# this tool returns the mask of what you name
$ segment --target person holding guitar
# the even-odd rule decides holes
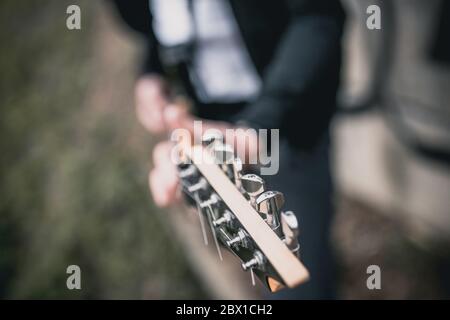
[[[319,0],[132,0],[114,0],[121,16],[131,27],[144,35],[148,45],[148,52],[143,74],[137,81],[135,90],[137,118],[151,134],[166,135],[175,129],[183,128],[193,132],[194,119],[203,119],[203,128],[217,128],[223,132],[228,128],[280,129],[279,174],[262,177],[273,187],[285,194],[287,205],[298,214],[301,225],[300,239],[302,259],[310,271],[311,279],[305,285],[275,294],[275,298],[306,299],[330,299],[335,297],[334,280],[334,261],[329,241],[330,227],[333,210],[332,202],[333,190],[329,159],[330,140],[329,125],[336,107],[336,96],[339,83],[341,59],[341,41],[345,16],[339,1]],[[166,141],[158,144],[153,150],[154,166],[149,175],[150,189],[156,204],[164,208],[177,201],[178,174],[169,156],[172,144]],[[181,89],[191,102],[193,109],[189,111],[173,99],[173,92]],[[238,144],[246,139],[235,139]],[[251,135],[245,138],[257,139]],[[258,151],[252,148],[248,153]]]

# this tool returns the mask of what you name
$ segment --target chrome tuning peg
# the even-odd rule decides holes
[[[234,152],[233,148],[229,145],[225,144],[214,144],[212,147],[212,151],[217,164],[218,164],[229,178],[233,180],[234,178]]]
[[[258,196],[256,200],[256,207],[258,212],[263,215],[268,225],[280,236],[282,236],[282,231],[280,227],[280,219],[281,209],[284,204],[284,197],[282,193],[277,191],[266,191]]]
[[[222,134],[217,130],[210,130],[202,136],[202,144],[204,147],[208,147],[213,145],[216,144],[214,143],[223,144],[224,138]]]
[[[240,180],[242,169],[242,163],[240,159],[234,157],[234,150],[230,145],[224,144],[224,138],[222,134],[218,131],[212,131],[202,136],[202,145],[212,150],[214,158],[217,164],[219,164],[222,169],[227,175],[236,185],[240,190]]]
[[[187,189],[190,193],[194,193],[200,191],[200,190],[204,190],[204,191],[208,189],[208,184],[205,178],[201,177],[198,181],[198,182],[187,187]]]
[[[209,199],[206,200],[200,203],[200,207],[202,208],[206,208],[211,207],[219,203],[221,199],[220,198],[216,193],[212,193]]]
[[[243,166],[242,162],[240,158],[234,158],[233,163],[233,181],[235,184],[238,190],[240,190],[242,189],[242,185],[241,181]]]
[[[183,165],[179,166],[178,174],[181,179],[189,179],[198,175],[198,170],[195,166],[191,164],[186,164],[188,165]]]
[[[233,162],[234,158],[234,152],[233,148],[229,145],[225,144],[215,144],[213,147],[213,153],[215,158],[219,164],[230,164]]]
[[[246,262],[242,263],[242,267],[244,271],[255,268],[262,269],[264,268],[265,260],[265,258],[263,254],[258,250],[256,250],[253,255],[253,258]]]
[[[260,177],[254,174],[247,174],[243,176],[242,176],[240,180],[241,180],[241,184],[243,189],[249,197],[250,198],[250,202],[256,209],[256,199],[259,195],[265,191],[265,185],[264,180]]]
[[[299,232],[298,221],[295,215],[292,211],[281,212],[281,223],[282,229],[284,236],[284,241],[288,248],[299,257],[299,247],[298,238]]]
[[[250,243],[249,242],[248,235],[243,229],[239,229],[235,237],[230,240],[226,241],[226,245],[229,247],[233,247],[231,246],[237,247],[237,248],[241,246],[242,247],[248,248]]]
[[[232,221],[234,218],[234,217],[230,211],[226,210],[225,211],[221,217],[213,221],[213,225],[214,227],[218,227],[222,225],[227,225],[231,226]]]

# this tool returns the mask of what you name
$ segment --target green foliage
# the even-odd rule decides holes
[[[150,201],[147,186],[147,160],[151,142],[140,136],[136,138],[135,121],[132,109],[125,115],[119,108],[112,108],[106,113],[87,101],[95,81],[93,76],[95,64],[93,45],[96,40],[93,22],[104,4],[96,1],[47,1],[44,6],[41,1],[17,1],[8,0],[0,2],[0,39],[2,46],[0,57],[0,178],[0,297],[12,298],[194,298],[202,295],[178,247],[171,242]],[[65,7],[76,2],[83,8],[83,32],[71,33],[65,27]],[[66,287],[66,267],[71,264],[80,265],[82,272],[82,291],[69,291]],[[123,91],[131,88],[116,88]]]

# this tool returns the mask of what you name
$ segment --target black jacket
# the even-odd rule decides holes
[[[253,104],[242,106],[222,106],[200,105],[198,112],[202,117],[235,121],[241,120],[260,128],[279,128],[281,135],[288,138],[291,143],[301,148],[311,148],[326,131],[336,107],[336,93],[338,88],[341,59],[341,39],[344,21],[344,13],[338,0],[230,0],[238,24],[250,55],[263,80],[263,89],[258,99]],[[151,17],[148,7],[148,0],[115,0],[121,14],[125,21],[133,28],[145,34],[148,40],[149,49],[146,72],[164,73],[156,50],[158,45],[151,28]]]

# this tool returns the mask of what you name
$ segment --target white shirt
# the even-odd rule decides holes
[[[203,102],[220,102],[225,103],[249,101],[257,96],[261,87],[261,80],[248,53],[233,14],[232,9],[227,0],[193,0],[192,12],[189,8],[188,0],[151,0],[151,9],[153,17],[153,26],[156,37],[163,46],[170,47],[195,41],[196,45],[190,72],[196,79],[193,83],[198,95]]]

